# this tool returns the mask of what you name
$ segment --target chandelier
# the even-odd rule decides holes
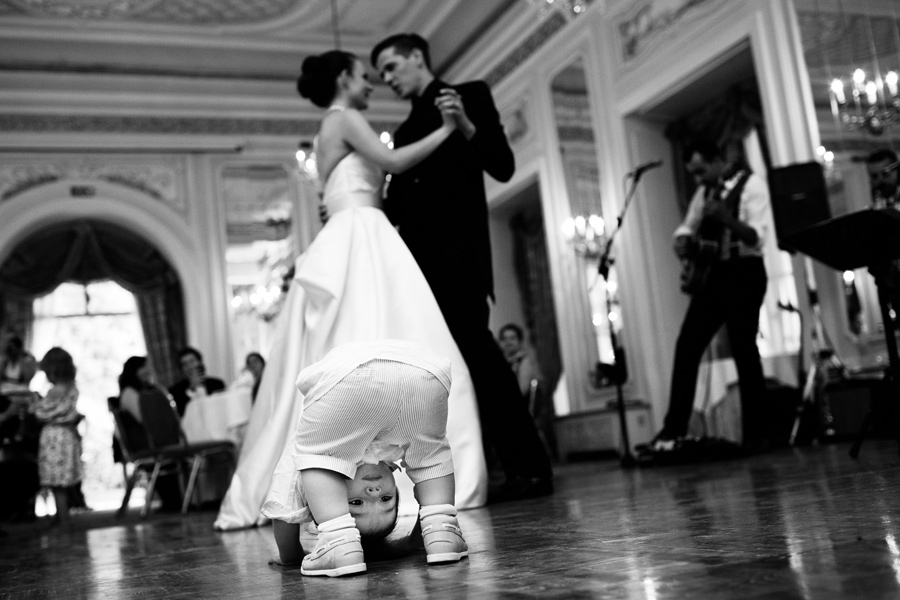
[[[592,0],[528,0],[529,3],[538,7],[542,15],[546,14],[550,11],[558,8],[569,15],[576,16],[581,14],[585,11]]]
[[[832,112],[847,128],[864,131],[874,135],[881,135],[887,127],[900,120],[900,96],[898,96],[898,73],[890,70],[883,78],[879,76],[870,80],[864,70],[858,68],[853,73],[850,84],[850,96],[846,94],[844,82],[838,78],[833,79],[830,86],[830,92]]]
[[[303,175],[312,180],[316,179],[318,174],[316,156],[311,143],[306,141],[300,143],[295,155],[299,170]]]
[[[247,313],[252,314],[265,321],[271,321],[279,314],[284,300],[285,294],[281,283],[273,281],[267,285],[232,285],[232,298],[231,302],[232,308],[237,314]]]
[[[605,235],[605,224],[603,218],[594,213],[586,217],[581,215],[568,218],[562,223],[562,231],[566,240],[578,254],[590,259],[598,259],[604,253],[606,240]]]

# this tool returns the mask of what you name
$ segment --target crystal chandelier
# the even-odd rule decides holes
[[[279,286],[275,285],[268,287],[260,285],[242,285],[233,287],[231,304],[236,313],[252,313],[266,321],[273,319],[279,312],[282,296]]]
[[[529,3],[538,7],[542,15],[547,13],[557,8],[570,15],[575,16],[582,14],[585,11],[592,0],[528,0]]]
[[[562,232],[568,243],[574,248],[577,253],[590,259],[598,259],[603,253],[606,241],[605,234],[605,226],[603,218],[594,213],[586,217],[581,215],[568,218],[562,223]]]
[[[833,113],[847,128],[864,131],[873,135],[881,135],[887,127],[900,120],[900,96],[898,96],[898,73],[892,70],[882,78],[869,79],[864,70],[858,68],[853,73],[850,84],[850,96],[846,94],[844,82],[839,77],[832,80],[830,88],[831,107]]]

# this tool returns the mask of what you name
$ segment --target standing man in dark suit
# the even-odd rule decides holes
[[[476,81],[452,86],[435,78],[431,70],[428,43],[417,34],[398,34],[381,41],[371,52],[371,61],[384,81],[399,96],[411,101],[411,113],[395,132],[394,143],[398,148],[419,140],[441,125],[441,108],[454,112],[459,129],[425,160],[401,174],[391,175],[384,209],[413,254],[431,288],[471,374],[485,430],[507,478],[496,499],[512,499],[552,493],[552,472],[549,459],[518,390],[518,385],[488,327],[489,301],[494,296],[484,172],[504,183],[514,175],[514,161],[487,83]]]

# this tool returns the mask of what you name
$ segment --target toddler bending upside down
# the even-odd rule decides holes
[[[292,565],[302,561],[301,574],[315,576],[339,576],[366,571],[362,540],[385,538],[396,526],[399,502],[393,473],[398,459],[414,485],[414,495],[420,506],[419,519],[428,563],[456,562],[469,554],[456,517],[454,470],[446,430],[451,363],[418,344],[397,340],[343,344],[300,373],[296,385],[304,396],[300,421],[273,474],[273,489],[261,512],[273,521],[279,564]],[[313,519],[319,528],[315,549],[305,557],[299,540],[300,526]]]

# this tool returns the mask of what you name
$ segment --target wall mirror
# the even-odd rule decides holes
[[[276,164],[226,166],[222,173],[222,181],[227,245],[226,250],[227,275],[230,297],[234,359],[236,365],[243,366],[245,355],[252,351],[265,352],[270,345],[273,322],[280,309],[284,294],[284,281],[293,265],[295,230],[298,217],[292,189],[292,175],[285,166]]]
[[[583,57],[579,57],[555,75],[551,82],[551,96],[566,187],[572,219],[566,222],[565,236],[569,239],[579,256],[579,263],[582,267],[584,284],[588,295],[597,353],[597,364],[591,375],[591,381],[596,388],[615,383],[614,374],[613,334],[620,334],[622,326],[615,267],[611,269],[608,278],[598,276],[598,263],[604,244],[604,234],[611,232],[604,224],[614,221],[602,213],[598,156],[592,121],[592,111]]]

